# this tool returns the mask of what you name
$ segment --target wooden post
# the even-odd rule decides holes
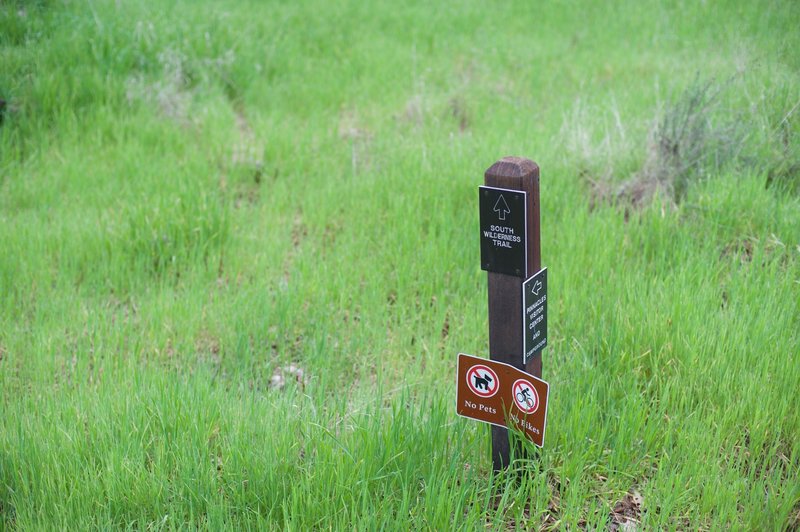
[[[542,374],[541,351],[537,352],[523,368],[522,282],[541,269],[539,183],[539,166],[529,159],[517,157],[504,157],[485,171],[485,186],[524,191],[527,193],[527,270],[524,277],[520,277],[492,272],[488,272],[488,306],[490,358],[514,366],[540,378]],[[492,458],[494,470],[499,470],[508,466],[510,461],[510,447],[507,428],[492,426]]]

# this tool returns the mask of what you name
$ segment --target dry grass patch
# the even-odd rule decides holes
[[[620,184],[612,183],[608,175],[594,180],[584,172],[584,178],[589,182],[592,204],[605,203],[624,205],[627,213],[629,208],[637,209],[649,204],[657,196],[677,205],[685,198],[688,189],[692,183],[718,172],[726,165],[739,157],[746,139],[745,130],[740,121],[727,117],[720,118],[717,112],[721,95],[730,83],[721,84],[696,80],[676,99],[665,107],[651,129],[647,145],[647,151],[642,168]]]

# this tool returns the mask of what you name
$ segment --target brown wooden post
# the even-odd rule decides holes
[[[522,282],[541,269],[539,185],[539,166],[529,159],[517,157],[504,157],[485,171],[485,186],[524,191],[527,193],[527,270],[524,277],[488,272],[488,306],[490,358],[514,366],[540,378],[542,374],[541,351],[537,352],[523,368]],[[510,447],[507,428],[492,426],[492,458],[494,470],[499,470],[508,466],[510,461]]]

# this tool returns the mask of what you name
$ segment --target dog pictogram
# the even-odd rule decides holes
[[[488,391],[489,383],[494,380],[486,373],[483,377],[479,377],[477,371],[473,376],[476,388],[481,388]]]
[[[472,366],[467,372],[466,377],[468,388],[475,394],[482,398],[492,397],[499,390],[499,380],[497,375],[492,369],[487,366],[482,364]]]

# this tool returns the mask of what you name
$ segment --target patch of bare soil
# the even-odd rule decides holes
[[[800,531],[800,499],[795,504],[793,508],[790,513],[786,529],[790,532],[796,532]]]
[[[283,366],[276,368],[270,380],[269,388],[276,390],[282,390],[288,383],[293,382],[303,390],[308,382],[307,376],[303,368],[293,362],[287,366]]]
[[[454,97],[449,102],[449,111],[453,119],[458,123],[459,131],[462,133],[469,129],[471,121],[467,108],[466,103],[462,97]]]
[[[753,258],[754,246],[755,239],[751,238],[744,238],[728,244],[723,248],[720,257],[722,259],[729,257],[736,257],[743,264],[751,262]]]
[[[372,149],[373,133],[364,126],[355,112],[351,110],[347,110],[342,113],[339,118],[338,134],[340,139],[350,144],[351,152],[351,166],[353,173],[358,173],[371,167],[373,154]]]
[[[540,524],[540,530],[547,531],[558,530],[561,524],[559,516],[561,513],[561,502],[560,495],[562,486],[558,477],[552,475],[548,480],[548,485],[551,494],[547,510],[543,515]]]
[[[616,503],[609,517],[609,530],[613,532],[621,531],[624,532],[630,532],[638,530],[641,521],[643,498],[641,494],[635,489],[631,489],[621,500]]]

